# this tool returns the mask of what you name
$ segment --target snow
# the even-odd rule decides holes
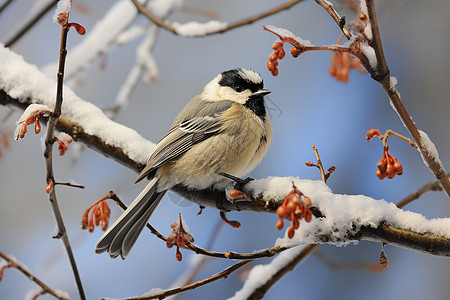
[[[116,41],[117,45],[124,45],[134,40],[140,36],[144,33],[146,28],[143,26],[140,26],[136,25],[129,28],[129,29],[118,34],[117,38],[116,36]]]
[[[378,69],[377,68],[377,60],[376,56],[375,51],[371,46],[363,44],[361,44],[360,48],[368,60],[371,68],[374,70]]]
[[[253,267],[249,274],[249,276],[241,290],[237,291],[234,296],[227,300],[233,300],[248,299],[249,296],[262,285],[266,283],[269,278],[270,278],[279,270],[291,263],[293,258],[303,251],[304,247],[302,246],[298,246],[287,250],[277,255],[270,263],[257,265]]]
[[[142,78],[144,70],[146,71],[146,78],[153,81],[158,81],[159,70],[152,53],[157,40],[158,34],[160,30],[156,25],[151,25],[147,32],[145,37],[136,50],[136,62],[130,71],[126,79],[120,88],[114,103],[118,106],[123,107],[127,105],[131,95]]]
[[[96,23],[96,24],[82,40],[79,44],[70,50],[67,57],[67,61],[65,73],[65,77],[69,79],[74,76],[77,72],[90,66],[93,59],[95,59],[99,54],[108,53],[113,49],[112,45],[119,34],[126,29],[136,18],[138,14],[136,8],[132,2],[128,0],[122,0],[113,4],[109,10],[105,14],[103,18]],[[57,63],[55,62],[48,65],[43,68],[44,72],[50,77],[54,77],[54,73],[57,68]]]
[[[53,291],[61,298],[66,299],[70,299],[70,296],[68,292],[61,290],[57,289]]]
[[[305,46],[309,46],[310,47],[314,45],[308,40],[305,40],[293,34],[293,33],[286,29],[276,27],[271,25],[267,25],[266,28],[282,37],[291,38],[295,40],[301,44]]]
[[[120,124],[114,122],[106,117],[104,113],[96,106],[80,98],[69,88],[65,85],[64,92],[64,99],[61,113],[67,117],[75,123],[83,127],[86,133],[97,136],[102,139],[108,144],[122,148],[125,153],[132,159],[141,163],[145,163],[149,154],[153,148],[154,144],[146,140],[134,130]],[[17,54],[0,44],[0,81],[0,88],[12,97],[20,100],[33,99],[34,102],[46,105],[52,109],[54,106],[56,91],[56,83],[55,79],[49,79],[34,66],[29,64],[24,61],[23,57]]]
[[[366,2],[366,0],[360,0],[360,8],[361,12],[362,12],[367,16],[368,16],[368,12]]]
[[[392,76],[390,76],[390,89],[391,91],[396,90],[396,86],[398,82],[397,78]]]
[[[8,265],[9,263],[5,260],[1,260],[0,263],[0,269],[1,269]]]
[[[321,181],[306,180],[292,177],[269,177],[265,179],[253,181],[247,185],[250,191],[260,191],[263,197],[268,199],[273,198],[282,199],[292,188],[293,181],[299,190],[311,199],[313,206],[317,207],[326,217],[322,218],[313,218],[311,222],[307,224],[303,219],[300,223],[300,227],[296,231],[293,239],[287,238],[287,230],[284,238],[277,239],[275,246],[291,247],[296,245],[307,244],[323,243],[321,237],[326,236],[329,243],[340,246],[356,241],[348,240],[348,235],[356,234],[362,226],[378,227],[381,221],[396,228],[401,228],[421,233],[431,233],[450,238],[450,218],[445,218],[428,220],[422,215],[397,208],[395,204],[361,195],[353,195],[335,194]]]
[[[45,105],[41,104],[30,104],[25,110],[19,119],[16,123],[18,124],[25,121],[25,120],[29,118],[37,112],[41,112],[45,111],[49,112],[51,111],[49,107]]]
[[[26,293],[26,294],[24,298],[24,300],[32,300],[36,298],[34,297],[42,292],[42,288],[34,288],[30,290]]]
[[[177,22],[172,23],[172,25],[175,29],[178,34],[182,36],[189,37],[201,36],[206,35],[210,33],[222,30],[226,28],[228,24],[226,22],[222,22],[215,20],[211,20],[205,23],[201,23],[193,21],[187,23],[181,24]]]
[[[61,13],[66,15],[66,17],[69,13],[71,8],[71,0],[61,0],[57,2],[57,7],[53,16],[53,21],[54,23],[58,23],[58,17]]]
[[[418,130],[421,137],[422,144],[423,146],[427,151],[440,166],[442,166],[442,162],[440,161],[439,154],[436,147],[429,137],[424,131],[420,130]],[[425,165],[429,167],[426,161],[423,157],[422,153],[418,148],[418,150],[421,155]]]
[[[138,16],[138,12],[134,4],[129,0],[120,0],[111,5],[111,7],[95,25],[83,39],[73,48],[68,53],[65,75],[66,79],[71,79],[78,72],[91,66],[93,60],[101,54],[106,54],[112,51],[117,44],[117,39],[119,36],[119,43],[124,43],[124,36],[120,36],[121,33],[126,31],[135,21]],[[181,7],[182,0],[156,0],[154,1],[148,1],[147,9],[160,19],[165,19],[170,12]],[[50,77],[54,77],[54,72],[57,68],[57,63],[55,62],[44,67],[42,71]],[[136,38],[137,31],[134,28],[129,34]],[[130,36],[125,36],[125,38],[130,38]]]

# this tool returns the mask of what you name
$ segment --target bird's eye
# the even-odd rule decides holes
[[[243,90],[242,86],[238,86],[240,85],[237,86],[234,88],[236,92],[242,92]]]

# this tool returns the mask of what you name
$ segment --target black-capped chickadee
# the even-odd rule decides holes
[[[267,152],[272,136],[272,126],[265,109],[264,96],[271,92],[263,88],[263,81],[260,75],[251,70],[239,68],[221,73],[208,83],[183,109],[176,118],[167,134],[158,143],[148,159],[146,166],[137,178],[136,183],[146,177],[151,181],[128,208],[101,238],[96,245],[95,252],[100,253],[107,251],[112,258],[119,256],[125,259],[156,207],[167,190],[179,183],[191,189],[203,189],[230,182],[231,181],[218,173],[223,173],[241,177],[253,170]]]

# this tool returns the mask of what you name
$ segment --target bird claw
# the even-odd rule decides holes
[[[244,186],[251,181],[255,180],[254,179],[250,177],[245,178],[247,179],[241,179],[241,178],[225,173],[221,172],[218,174],[229,179],[233,180],[234,182],[233,188],[239,191],[243,191]]]

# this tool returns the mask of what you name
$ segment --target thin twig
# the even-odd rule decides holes
[[[70,182],[56,182],[54,183],[55,187],[57,185],[62,185],[76,188],[85,189],[85,186],[83,185],[74,184]]]
[[[67,23],[61,26],[61,36],[60,49],[59,64],[57,78],[57,90],[55,107],[53,112],[50,116],[47,125],[47,132],[45,142],[44,159],[45,159],[47,175],[46,178],[48,185],[55,182],[52,161],[52,155],[56,124],[61,112],[63,97],[63,85],[65,61],[67,53],[66,47],[67,35],[70,27]],[[86,299],[77,266],[64,223],[58,204],[56,194],[55,188],[52,188],[49,194],[49,199],[56,221],[58,229],[58,233],[54,238],[61,238],[65,247],[72,269],[80,296],[82,300]]]
[[[304,0],[293,0],[268,11],[246,19],[228,25],[224,28],[218,30],[205,33],[199,36],[207,36],[215,34],[222,33],[243,26],[248,25],[254,22],[264,18],[275,14],[281,11],[288,9]],[[148,11],[145,6],[141,4],[136,0],[131,0],[134,4],[140,13],[147,17],[158,26],[167,30],[179,36],[179,34],[175,28],[169,24],[158,18]]]
[[[396,137],[400,138],[409,143],[412,147],[417,148],[417,144],[415,142],[408,138],[390,129],[388,129],[385,133],[383,140],[382,138],[383,146],[387,147],[386,146],[386,143],[389,136],[392,135],[396,136]]]
[[[214,275],[208,278],[191,284],[186,286],[165,291],[164,292],[147,296],[122,299],[125,300],[137,300],[158,299],[162,299],[169,296],[187,291],[187,290],[191,290],[196,288],[210,283],[222,278],[227,278],[230,274],[254,260],[244,260],[235,264],[221,272]]]
[[[51,294],[53,296],[58,299],[64,300],[68,300],[69,299],[57,293],[51,288],[36,277],[26,268],[19,264],[8,256],[2,252],[0,250],[0,256],[11,264],[11,267],[15,268],[21,272],[31,280],[41,287],[45,293]]]
[[[4,2],[0,7],[0,14],[2,13],[4,9],[7,9],[5,8],[15,0],[8,0]]]
[[[288,248],[277,246],[265,250],[252,253],[238,253],[230,251],[222,252],[217,252],[209,251],[190,243],[186,243],[184,248],[192,251],[196,253],[211,257],[241,260],[254,259],[267,257],[271,257],[286,250]],[[160,239],[167,242],[167,238],[154,228],[151,224],[147,223],[146,226],[150,231]],[[109,198],[114,200],[118,206],[125,210],[128,208],[114,193],[105,197],[106,199]],[[99,203],[97,201],[90,206]],[[99,200],[103,201],[103,198]]]
[[[314,153],[316,157],[317,162],[316,166],[318,167],[320,172],[322,181],[325,183],[326,183],[325,173],[319,154],[317,148],[316,149],[315,145],[311,145],[311,149],[312,148]]]
[[[23,35],[33,28],[34,25],[49,11],[56,6],[58,0],[55,0],[50,2],[44,7],[27,23],[11,38],[5,43],[5,47],[10,47],[14,45]]]
[[[340,28],[347,39],[351,39],[351,35],[350,33],[345,27],[345,17],[340,17],[339,15],[334,8],[331,2],[322,0],[315,0],[317,4],[318,4],[325,9],[332,18]]]
[[[442,188],[439,183],[440,183],[439,180],[435,180],[437,181],[430,182],[426,184],[418,190],[411,194],[406,197],[402,200],[397,203],[397,207],[402,208],[410,203],[415,200],[419,198],[424,194],[430,191],[442,191]],[[446,174],[449,178],[450,172]]]

